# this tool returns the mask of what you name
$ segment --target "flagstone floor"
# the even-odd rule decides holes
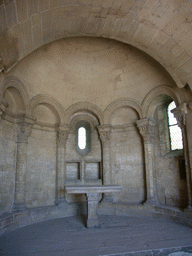
[[[87,229],[84,224],[83,218],[77,217],[71,217],[56,219],[35,224],[18,229],[0,236],[0,255],[3,256],[74,256],[88,256],[108,255],[112,256],[117,255],[121,256],[138,255],[143,256],[160,255],[183,256],[192,255],[192,229],[179,223],[171,222],[173,221],[152,218],[140,217],[108,216],[99,216],[100,223],[100,227]]]

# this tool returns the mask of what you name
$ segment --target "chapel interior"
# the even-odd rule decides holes
[[[192,0],[26,0],[0,0],[0,201],[1,233],[22,226],[50,219],[87,214],[87,201],[97,211],[98,215],[144,215],[149,214],[173,217],[192,225],[192,39]],[[112,187],[119,186],[119,190],[102,193],[97,193],[97,199],[82,193],[68,193],[66,187],[89,187],[100,188],[100,186]],[[97,200],[97,205],[92,205],[93,200]]]

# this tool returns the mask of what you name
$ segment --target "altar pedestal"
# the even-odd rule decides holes
[[[112,185],[99,185],[101,186],[93,185],[86,185],[84,186],[66,186],[65,189],[67,193],[72,194],[86,194],[88,209],[87,217],[87,221],[86,226],[89,227],[97,227],[99,226],[98,213],[97,214],[98,202],[99,194],[102,193],[111,193],[120,192],[120,191],[122,188],[122,186]]]

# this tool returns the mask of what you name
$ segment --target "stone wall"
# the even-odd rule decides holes
[[[126,128],[125,131],[114,129],[112,136],[111,151],[112,180],[113,184],[119,184],[123,186],[123,188],[118,196],[114,194],[115,200],[118,200],[119,202],[134,203],[142,203],[145,199],[145,179],[144,174],[143,149],[141,140],[140,136],[136,127],[132,126]]]
[[[56,165],[56,137],[55,132],[34,129],[29,139],[28,146],[27,168],[26,179],[26,204],[28,208],[34,207],[38,207],[42,206],[53,205],[55,201],[55,197]]]

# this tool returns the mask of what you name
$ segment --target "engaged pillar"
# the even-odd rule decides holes
[[[156,187],[155,176],[154,159],[153,144],[155,133],[155,125],[154,121],[146,118],[145,119],[139,120],[136,122],[139,129],[140,133],[143,138],[144,144],[145,164],[146,179],[147,197],[147,203],[157,204]]]
[[[102,143],[103,159],[103,184],[106,185],[110,185],[111,183],[111,164],[110,147],[110,143],[111,131],[111,127],[109,126],[100,126],[99,128],[98,126],[100,138]]]
[[[111,126],[107,125],[103,125],[98,127],[100,137],[102,144],[102,150],[103,168],[103,185],[111,185],[111,163],[110,146],[111,130]],[[111,195],[107,193],[104,195],[104,199],[107,200],[111,201]]]
[[[17,128],[18,133],[17,138],[17,148],[16,169],[15,190],[15,199],[13,209],[16,210],[22,210],[26,209],[25,201],[26,189],[26,179],[27,161],[27,157],[28,137],[31,135],[33,123],[34,119],[33,121],[32,119],[30,123],[22,122],[18,124],[18,130]]]
[[[3,114],[8,106],[9,106],[5,99],[0,95],[0,121],[1,119]]]
[[[172,110],[172,112],[177,120],[177,123],[181,130],[182,130],[183,142],[183,146],[185,162],[186,175],[187,181],[188,201],[188,208],[191,209],[192,209],[192,188],[191,184],[192,180],[191,178],[192,176],[192,172],[190,166],[190,151],[189,149],[192,144],[192,138],[191,121],[192,113],[190,113],[190,109],[187,108],[187,104],[185,102],[178,107]],[[191,163],[192,165],[192,160]]]
[[[58,204],[65,200],[64,184],[65,166],[65,156],[66,142],[68,138],[69,131],[67,128],[64,130],[58,130],[57,133],[57,161],[56,180],[56,197],[55,204]]]

